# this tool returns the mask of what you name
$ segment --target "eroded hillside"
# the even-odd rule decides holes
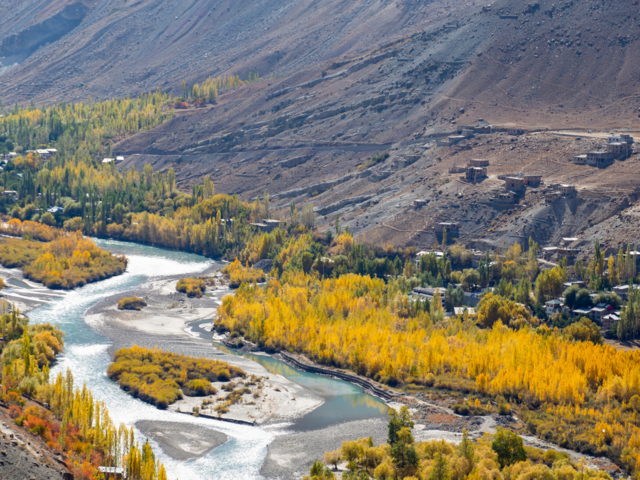
[[[182,80],[190,84],[201,81],[210,76],[237,74],[245,79],[252,70],[267,78],[273,74],[291,74],[306,66],[346,54],[358,54],[421,29],[458,11],[461,0],[420,2],[411,0],[304,1],[242,0],[193,0],[182,2],[163,0],[83,2],[10,1],[0,11],[4,17],[0,24],[0,62],[5,73],[0,79],[0,95],[4,101],[26,101],[33,99],[38,103],[55,99],[76,100],[122,96],[157,88],[179,92]]]
[[[219,191],[254,199],[268,191],[279,215],[285,215],[292,201],[299,206],[312,202],[324,229],[338,216],[363,240],[371,243],[424,246],[440,241],[434,228],[440,221],[460,222],[463,241],[480,245],[501,246],[533,237],[543,245],[556,245],[566,236],[579,238],[573,246],[586,245],[595,237],[610,238],[611,246],[637,241],[625,218],[632,218],[638,193],[638,158],[635,154],[604,169],[572,163],[573,156],[605,147],[608,131],[640,129],[638,71],[637,4],[604,0],[573,2],[498,0],[489,6],[449,2],[285,2],[246,0],[232,5],[218,1],[197,0],[182,5],[145,1],[132,5],[101,4],[90,8],[85,19],[71,33],[45,48],[41,48],[1,79],[17,79],[18,85],[2,94],[12,98],[83,98],[88,93],[96,97],[133,93],[158,86],[175,91],[183,78],[192,83],[210,74],[259,72],[264,80],[222,93],[214,106],[181,110],[173,120],[116,145],[116,152],[126,156],[125,168],[151,163],[156,170],[176,169],[181,188],[188,189],[209,173]],[[504,175],[533,174],[542,176],[543,184],[508,202],[496,201],[505,190]],[[466,166],[471,158],[488,159],[488,178],[476,183],[464,180],[464,173],[449,173]],[[48,72],[55,80],[51,85],[31,84],[38,61],[54,62]],[[482,127],[475,136],[447,147],[446,138],[464,125]],[[561,184],[575,184],[577,193],[550,201],[544,195]],[[522,136],[508,136],[506,129],[517,126],[527,132]]]

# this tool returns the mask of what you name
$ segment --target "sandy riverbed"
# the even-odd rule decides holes
[[[155,344],[162,348],[162,344],[168,341],[173,346],[165,349],[190,355],[212,357],[240,367],[247,373],[248,377],[245,381],[235,381],[235,388],[248,388],[248,392],[242,395],[241,401],[227,406],[228,412],[220,413],[215,409],[230,392],[223,390],[225,384],[220,382],[212,384],[219,393],[206,397],[185,397],[169,406],[169,410],[190,413],[197,407],[201,415],[262,425],[285,422],[298,418],[323,404],[323,399],[305,388],[280,375],[272,374],[259,364],[250,360],[221,352],[211,344],[189,334],[187,324],[194,321],[210,322],[215,315],[221,297],[229,291],[226,286],[219,286],[215,289],[208,289],[206,293],[213,293],[215,297],[189,298],[184,294],[175,291],[176,279],[171,278],[151,282],[133,293],[144,298],[148,306],[139,311],[120,311],[116,305],[119,297],[107,299],[86,315],[85,319],[91,325],[106,332],[119,345],[126,339],[137,338],[153,335]],[[174,343],[197,342],[200,348],[187,352],[177,351]],[[208,343],[209,355],[202,355],[203,343]],[[249,385],[249,377],[259,379],[259,385]],[[149,346],[148,341],[135,343],[141,346]],[[219,278],[215,283],[220,284]]]

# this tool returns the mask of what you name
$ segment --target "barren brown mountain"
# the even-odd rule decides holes
[[[459,222],[461,238],[471,244],[500,246],[533,237],[544,245],[558,245],[563,237],[577,237],[576,247],[588,245],[596,235],[612,250],[621,244],[640,240],[632,225],[637,211],[639,160],[633,153],[605,168],[575,164],[573,156],[606,147],[608,132],[625,129],[628,133],[640,129],[638,57],[640,16],[637,3],[600,0],[577,2],[500,0],[490,4],[436,1],[223,2],[202,0],[178,5],[162,2],[83,4],[87,15],[66,34],[29,54],[0,78],[0,93],[5,100],[107,97],[159,88],[179,93],[181,81],[196,82],[210,75],[258,72],[264,80],[221,94],[215,106],[183,111],[171,122],[117,144],[116,151],[126,156],[125,168],[150,162],[157,169],[176,168],[183,189],[211,174],[219,192],[236,192],[249,200],[269,191],[278,215],[284,215],[290,202],[314,204],[321,225],[328,226],[337,214],[363,241],[425,247],[437,241],[436,226],[439,222]],[[46,22],[41,15],[21,24],[15,15],[3,21],[3,48],[16,48],[23,31]],[[505,175],[542,175],[543,185],[508,200]],[[488,177],[468,182],[462,169],[475,157],[489,160]],[[577,192],[552,198],[560,183],[575,185]],[[449,144],[447,137],[464,127],[468,137]],[[524,135],[507,135],[508,127],[524,129]],[[50,11],[53,16],[70,8],[62,4]]]

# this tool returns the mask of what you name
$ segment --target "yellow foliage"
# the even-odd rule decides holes
[[[397,300],[386,304],[385,284],[382,280],[351,274],[324,280],[300,272],[283,275],[283,283],[270,279],[266,289],[244,286],[233,296],[224,297],[217,324],[229,330],[242,332],[250,339],[274,349],[293,350],[307,355],[319,363],[348,368],[376,379],[385,376],[401,381],[410,376],[424,379],[429,373],[440,374],[454,372],[475,382],[479,391],[493,395],[501,395],[557,404],[582,405],[589,392],[606,392],[622,401],[640,393],[640,351],[620,351],[610,346],[571,342],[552,332],[543,336],[526,327],[514,332],[498,321],[490,330],[479,330],[472,326],[449,328],[422,327],[426,323],[400,318]],[[512,314],[526,316],[517,305]]]
[[[241,284],[246,283],[264,282],[266,277],[262,270],[243,266],[241,262],[236,259],[235,261],[225,267],[222,271],[229,279],[229,285],[233,288],[238,288]]]

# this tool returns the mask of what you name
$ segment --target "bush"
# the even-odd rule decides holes
[[[204,279],[190,278],[181,278],[176,285],[176,290],[183,293],[186,293],[188,297],[195,297],[200,298],[206,289],[206,285]]]
[[[135,296],[131,297],[126,297],[121,299],[118,303],[118,310],[134,310],[138,311],[147,306],[147,304],[142,298]]]
[[[435,383],[435,377],[433,373],[428,373],[425,377],[424,384],[428,387],[433,387]]]
[[[193,396],[206,396],[217,392],[215,388],[210,384],[212,383],[205,379],[193,379],[188,382],[186,386],[183,386],[183,390],[186,395]]]
[[[452,409],[455,413],[459,415],[466,416],[470,415],[470,408],[465,404],[453,404]]]

